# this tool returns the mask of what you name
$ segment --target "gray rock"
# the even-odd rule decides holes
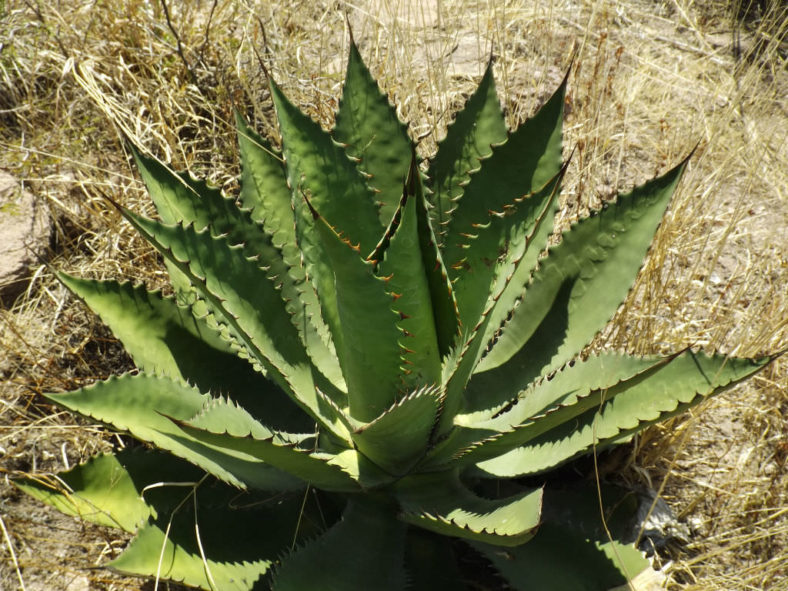
[[[29,192],[24,189],[20,180],[6,172],[0,171],[0,306],[8,306],[26,288],[30,272],[30,267],[36,263],[38,258],[44,255],[49,242],[51,231],[51,223],[46,207]]]

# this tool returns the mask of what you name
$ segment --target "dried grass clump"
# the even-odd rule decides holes
[[[231,110],[237,106],[265,133],[274,133],[273,117],[261,61],[292,98],[326,126],[330,126],[343,75],[348,21],[366,59],[428,155],[478,78],[492,50],[501,92],[511,123],[527,115],[555,88],[575,50],[568,102],[567,145],[577,147],[565,187],[566,222],[672,164],[699,146],[638,284],[603,340],[639,352],[675,350],[689,345],[748,356],[788,347],[788,250],[788,103],[787,48],[788,8],[772,1],[740,18],[739,3],[629,0],[531,2],[378,0],[367,2],[193,2],[114,0],[98,4],[9,1],[0,4],[0,167],[16,175],[48,204],[55,221],[50,265],[91,278],[124,277],[164,287],[163,265],[106,203],[107,196],[139,212],[152,209],[124,149],[124,135],[179,168],[187,168],[232,191],[238,171]],[[616,468],[632,485],[659,491],[690,535],[687,543],[670,543],[657,557],[675,590],[788,589],[788,482],[786,471],[788,428],[788,363],[782,359],[741,388],[642,436]],[[129,360],[105,328],[56,282],[46,265],[39,266],[26,293],[10,309],[0,310],[0,453],[2,477],[62,469],[124,440],[44,404],[38,393],[71,389],[130,367]],[[0,489],[0,587],[32,589],[138,589],[136,581],[83,569],[112,558],[124,542],[94,528],[84,528],[20,497],[6,482]]]

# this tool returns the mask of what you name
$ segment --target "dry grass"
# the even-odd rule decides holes
[[[778,351],[788,347],[788,78],[786,74],[788,10],[775,1],[742,25],[724,3],[665,0],[514,2],[409,2],[402,0],[355,2],[220,0],[196,3],[111,0],[105,3],[0,1],[0,167],[16,175],[48,203],[55,225],[51,266],[91,277],[129,277],[160,288],[166,281],[159,259],[105,203],[105,195],[140,212],[151,208],[123,149],[123,133],[161,158],[233,190],[237,168],[231,108],[240,107],[263,133],[276,133],[259,58],[265,61],[287,94],[328,127],[340,89],[348,39],[345,12],[366,59],[428,155],[479,77],[491,51],[497,56],[496,73],[511,123],[529,114],[554,88],[575,52],[568,104],[567,145],[577,147],[565,193],[567,219],[668,167],[699,146],[636,288],[605,336],[607,343],[640,352],[700,346],[746,356]],[[689,543],[659,553],[672,589],[788,589],[788,478],[786,472],[788,429],[788,365],[783,359],[744,386],[640,437],[621,473],[635,485],[658,489],[693,534]],[[111,335],[40,266],[24,296],[0,315],[0,453],[2,477],[64,468],[111,446],[116,437],[43,403],[39,393],[71,389],[128,367],[129,361]],[[21,498],[5,481],[0,489],[0,587],[30,589],[138,589],[136,582],[84,568],[104,562],[121,548],[124,541],[64,519]],[[76,536],[76,543],[65,545],[63,531]]]

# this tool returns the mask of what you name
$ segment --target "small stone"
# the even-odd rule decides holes
[[[34,265],[38,257],[43,256],[49,243],[51,228],[48,212],[41,202],[23,188],[21,181],[8,173],[0,171],[0,306],[9,305],[26,288],[30,265]]]

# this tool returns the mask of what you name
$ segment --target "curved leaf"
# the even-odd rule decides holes
[[[197,232],[191,227],[165,225],[140,217],[122,208],[123,215],[167,260],[176,265],[227,324],[252,358],[264,367],[268,375],[304,409],[316,420],[342,440],[349,437],[339,421],[317,396],[313,379],[313,369],[297,331],[291,322],[275,281],[252,260],[245,256],[241,247],[231,247],[223,237],[212,237],[208,231]]]
[[[477,372],[487,371],[497,367],[521,380],[535,379],[545,368],[558,367],[578,354],[606,324],[629,292],[686,164],[686,160],[669,172],[624,195],[592,216],[580,221],[563,234],[561,243],[551,248],[527,287],[522,301],[502,328],[492,350],[481,360]]]
[[[210,591],[249,591],[283,551],[295,540],[310,532],[309,517],[304,515],[301,495],[285,498],[246,497],[227,487],[204,485],[180,490],[181,502],[169,513],[160,513],[159,517],[144,526],[121,555],[108,564],[119,572],[175,581]]]
[[[175,299],[163,297],[160,293],[146,291],[144,287],[110,281],[95,281],[77,278],[59,272],[58,279],[90,307],[108,325],[141,370],[194,384],[200,391],[229,395],[257,416],[264,416],[267,423],[281,429],[310,428],[304,416],[288,397],[276,386],[255,370],[249,362],[238,357],[229,344],[202,318],[196,316],[191,308],[180,305]]]
[[[649,566],[649,561],[631,544],[623,543],[624,529],[637,507],[632,507],[632,497],[606,486],[602,488],[602,501],[605,507],[605,524],[601,520],[599,496],[595,487],[586,486],[578,490],[563,491],[545,490],[544,521],[533,539],[519,547],[503,550],[498,547],[473,542],[473,547],[482,552],[514,588],[519,590],[546,589],[553,591],[607,591],[615,586],[625,584]]]
[[[296,435],[271,431],[258,422],[242,408],[222,399],[211,400],[195,417],[187,421],[174,419],[175,423],[189,439],[241,462],[259,466],[259,470],[265,470],[267,466],[275,467],[321,489],[351,492],[358,490],[358,484],[351,476],[328,462],[333,458],[333,454],[312,453],[317,446],[314,435]]]
[[[460,483],[454,471],[409,475],[397,483],[395,493],[402,507],[400,518],[409,523],[440,534],[458,537],[469,540],[481,541],[500,546],[518,546],[532,537],[540,521],[542,490],[538,489],[527,491],[509,498],[494,500],[478,497]]]
[[[429,439],[435,425],[441,398],[434,388],[425,387],[400,400],[373,421],[352,432],[353,439],[360,452],[384,469],[396,475],[405,473],[422,455],[428,446]]]

